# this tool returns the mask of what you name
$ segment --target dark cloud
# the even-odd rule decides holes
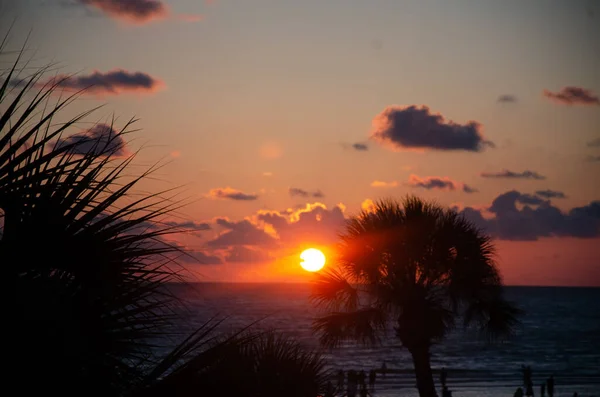
[[[211,228],[210,224],[206,223],[199,223],[189,220],[191,221],[170,221],[164,222],[164,225],[167,226],[186,231],[203,231],[210,230]]]
[[[347,143],[343,142],[339,144],[343,147],[343,148],[348,150],[363,151],[367,151],[369,150],[369,146],[365,143],[360,142],[352,143]]]
[[[547,199],[558,198],[566,198],[566,196],[563,192],[557,191],[555,191],[547,189],[548,190],[539,190],[535,192],[536,195]]]
[[[367,144],[363,143],[353,143],[352,146],[352,148],[358,151],[367,151],[369,148]]]
[[[431,113],[427,106],[418,107],[413,105],[407,107],[389,106],[374,118],[371,138],[386,146],[396,150],[405,149],[425,149],[449,151],[458,150],[477,152],[483,151],[487,147],[494,147],[493,143],[484,139],[480,124],[474,121],[470,121],[465,124],[459,124],[452,121],[446,121],[442,115]]]
[[[221,258],[206,253],[202,251],[193,250],[185,248],[183,249],[185,253],[181,255],[176,259],[180,262],[193,264],[208,265],[212,265],[221,264],[222,262]]]
[[[150,93],[154,92],[162,86],[162,82],[146,73],[140,72],[131,72],[121,69],[118,69],[106,72],[95,71],[87,75],[59,75],[37,84],[40,86],[49,85],[57,85],[58,88],[69,90],[84,90],[82,94],[99,95],[116,95],[127,92]],[[15,81],[14,85],[19,85],[23,83],[22,81]]]
[[[536,240],[542,237],[571,237],[588,238],[600,236],[600,201],[595,201],[585,206],[572,209],[566,213],[553,206],[549,200],[545,201],[538,197],[513,190],[500,195],[494,200],[488,210],[494,216],[490,218],[483,217],[483,211],[469,207],[465,208],[460,212],[468,219],[498,239],[507,240]],[[517,203],[523,204],[522,208],[517,207]]]
[[[217,188],[209,190],[209,197],[217,199],[229,199],[239,201],[252,201],[257,199],[258,195],[253,193],[251,194],[245,193],[235,189],[229,187],[224,188]]]
[[[55,143],[57,148],[74,145],[71,149],[73,153],[83,155],[89,153],[94,153],[100,155],[106,155],[110,154],[114,156],[123,156],[127,154],[126,144],[122,136],[109,125],[100,123],[87,130],[59,140]]]
[[[434,177],[428,177],[422,178],[416,175],[412,174],[409,178],[408,184],[413,187],[417,187],[422,188],[429,190],[434,189],[440,189],[455,190],[457,185],[456,183],[448,178]]]
[[[223,248],[227,247],[244,245],[245,246],[254,246],[273,247],[277,245],[276,239],[261,229],[257,225],[246,219],[236,222],[232,222],[224,218],[217,218],[215,223],[227,230],[214,239],[207,242],[207,245],[214,248],[219,247]]]
[[[226,262],[258,263],[267,261],[273,259],[267,252],[262,250],[252,249],[242,246],[234,246],[229,250],[225,259]]]
[[[324,194],[319,190],[314,191],[312,192],[298,188],[290,187],[288,190],[290,196],[295,197],[301,197],[306,198],[310,197],[317,198],[323,198]]]
[[[478,191],[478,190],[466,184],[463,184],[463,192],[470,194],[479,192]]]
[[[478,192],[478,190],[468,185],[454,181],[447,177],[428,176],[423,178],[413,174],[411,174],[407,183],[408,186],[430,190],[435,189],[444,190],[448,190],[453,191],[460,188],[464,193],[470,194]]]
[[[586,162],[600,162],[600,156],[595,156],[589,155],[591,156],[587,156],[585,159]]]
[[[579,87],[568,86],[563,88],[558,92],[552,92],[548,90],[543,90],[543,95],[547,98],[559,104],[574,105],[600,105],[600,98],[590,90]]]
[[[506,94],[498,97],[497,102],[502,103],[513,103],[517,102],[517,97],[513,95],[507,94]]]
[[[505,169],[500,172],[484,172],[479,175],[485,178],[497,178],[520,179],[528,179],[543,180],[547,178],[536,172],[528,170],[521,172],[515,172]]]
[[[589,147],[600,147],[600,138],[597,138],[591,141],[586,144]]]
[[[144,23],[163,18],[167,16],[168,12],[167,6],[161,1],[155,0],[75,0],[75,2],[86,6],[94,8],[106,14],[111,17],[135,23]]]

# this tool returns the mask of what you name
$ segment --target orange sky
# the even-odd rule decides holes
[[[112,114],[118,115],[116,128],[133,116],[140,118],[127,151],[144,147],[137,161],[148,165],[161,158],[173,160],[140,188],[151,191],[182,185],[191,204],[168,221],[190,226],[190,234],[172,236],[200,261],[185,264],[203,280],[246,281],[304,280],[311,276],[299,268],[299,252],[309,246],[329,247],[346,218],[358,212],[365,200],[414,194],[457,208],[497,238],[500,267],[508,284],[541,285],[600,285],[600,202],[600,99],[600,28],[598,3],[586,0],[533,2],[514,0],[446,1],[270,0],[237,1],[131,0],[122,8],[119,2],[26,0],[0,3],[0,30],[18,16],[10,41],[18,48],[31,30],[29,43],[35,64],[58,62],[57,74],[77,73],[67,89],[96,84],[64,117],[105,103],[88,121],[109,123]],[[90,124],[82,124],[73,133],[90,133]]]

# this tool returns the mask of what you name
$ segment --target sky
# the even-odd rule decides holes
[[[164,222],[186,226],[191,232],[170,237],[198,260],[184,260],[194,276],[207,281],[304,281],[311,276],[299,267],[299,255],[303,248],[318,247],[330,254],[345,221],[377,199],[414,194],[458,210],[495,238],[500,271],[509,285],[600,285],[600,29],[600,3],[592,0],[503,1],[489,0],[303,0],[0,0],[0,34],[14,21],[9,44],[18,49],[28,36],[27,53],[34,64],[54,63],[54,75],[74,75],[63,88],[76,89],[95,84],[65,113],[66,117],[99,105],[105,105],[90,117],[70,138],[110,133],[111,116],[116,115],[116,130],[132,117],[140,118],[122,156],[143,147],[137,159],[143,165],[162,159],[169,162],[141,186],[150,192],[181,185],[189,205]]]

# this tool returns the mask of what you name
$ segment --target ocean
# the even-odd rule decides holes
[[[521,365],[529,365],[532,369],[536,396],[540,395],[540,385],[553,373],[555,380],[555,396],[572,396],[575,391],[581,396],[600,395],[600,288],[524,287],[506,287],[506,298],[515,302],[525,311],[520,328],[514,338],[506,342],[490,344],[462,331],[454,332],[445,340],[432,348],[432,368],[436,371],[443,367],[448,371],[448,385],[454,397],[495,396],[511,396],[522,383]],[[318,341],[311,331],[311,324],[318,312],[309,301],[310,284],[262,284],[196,283],[180,292],[188,302],[193,316],[192,324],[199,325],[212,316],[228,316],[221,329],[225,332],[241,328],[259,320],[257,327],[276,329],[292,336],[309,348],[319,349]],[[349,343],[337,349],[325,352],[325,356],[332,369],[356,370],[378,368],[385,362],[388,369],[395,372],[382,377],[378,375],[374,396],[417,396],[410,355],[392,334],[382,340],[381,345],[370,347]]]

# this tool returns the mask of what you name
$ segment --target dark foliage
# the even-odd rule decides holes
[[[349,221],[339,247],[339,268],[324,273],[315,281],[313,297],[315,303],[325,311],[324,315],[315,320],[314,326],[324,346],[335,347],[343,340],[355,340],[365,343],[375,342],[392,326],[401,342],[413,355],[421,396],[431,395],[433,386],[429,364],[429,349],[432,344],[443,339],[456,325],[457,320],[461,319],[465,328],[475,324],[486,337],[493,338],[508,336],[517,324],[518,309],[503,299],[501,280],[495,262],[495,250],[490,238],[455,212],[414,197],[407,197],[401,202],[386,200],[378,202],[373,211],[363,212]]]

